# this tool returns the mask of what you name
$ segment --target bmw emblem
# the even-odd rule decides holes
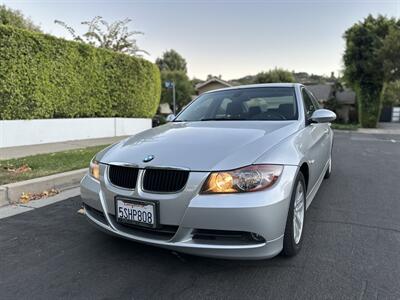
[[[149,162],[154,159],[154,155],[150,155],[146,156],[143,160],[143,162],[147,163],[148,162]]]

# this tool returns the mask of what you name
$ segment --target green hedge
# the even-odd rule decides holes
[[[56,38],[52,36],[23,30],[7,26],[0,26],[0,119],[70,118],[85,117],[152,117],[156,112],[159,102],[161,89],[160,76],[157,66],[146,60],[102,49],[95,48],[84,44]]]

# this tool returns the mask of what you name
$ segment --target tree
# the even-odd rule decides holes
[[[186,61],[179,53],[172,49],[171,50],[164,52],[161,58],[157,58],[155,62],[161,71],[181,71],[185,73],[186,75],[187,71],[187,65]]]
[[[385,74],[385,79],[388,81],[394,81],[400,79],[400,19],[395,26],[391,27],[388,34],[384,40],[380,53],[380,56],[383,61],[384,72]]]
[[[193,87],[196,87],[197,84],[201,83],[205,82],[204,81],[195,77],[194,78],[190,80]]]
[[[8,8],[4,5],[0,5],[0,25],[7,25],[24,29],[32,31],[41,32],[40,27],[36,25],[28,18],[24,17],[22,13],[21,12],[17,10],[13,10]]]
[[[231,81],[238,84],[236,85],[244,85],[256,83],[255,82],[256,75],[249,75],[233,80]]]
[[[267,72],[261,72],[256,75],[254,81],[254,83],[267,83],[288,82],[295,82],[295,79],[292,72],[283,69],[277,68],[274,69]]]
[[[381,107],[381,97],[382,91],[385,81],[384,60],[382,55],[378,55],[382,50],[383,42],[391,29],[395,24],[395,20],[380,16],[376,18],[370,15],[361,22],[356,23],[345,32],[344,37],[346,43],[346,47],[343,59],[345,67],[344,76],[347,85],[353,88],[357,94],[359,119],[360,123],[362,127],[376,127],[379,118]]]
[[[171,89],[167,89],[164,84],[167,81],[173,81],[175,85],[176,95],[176,103],[179,109],[181,108],[191,101],[191,97],[194,93],[193,87],[187,75],[182,71],[173,71],[165,70],[161,72],[161,76],[162,88],[161,99],[160,103],[167,103],[171,104],[171,108],[173,102],[172,91]]]
[[[100,48],[104,48],[131,55],[138,56],[142,53],[149,54],[144,50],[140,49],[134,36],[143,33],[139,31],[129,31],[128,25],[131,21],[131,19],[125,19],[120,21],[116,21],[110,24],[100,16],[97,16],[90,21],[81,22],[82,25],[86,25],[88,27],[86,32],[81,36],[78,35],[75,30],[64,22],[59,20],[53,21],[65,28],[72,36],[74,40],[85,43]]]
[[[394,106],[400,106],[400,79],[396,81],[390,82],[385,84],[384,89],[382,95],[382,103],[383,105]]]

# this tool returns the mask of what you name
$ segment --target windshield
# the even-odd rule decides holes
[[[212,92],[201,95],[181,113],[178,116],[174,121],[196,121],[221,120],[297,120],[298,116],[298,112],[294,88],[290,87],[265,87],[261,88],[246,88]]]

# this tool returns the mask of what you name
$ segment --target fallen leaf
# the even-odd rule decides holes
[[[55,189],[50,189],[52,190],[46,190],[40,193],[22,193],[20,197],[20,202],[25,204],[26,203],[33,200],[38,200],[44,198],[50,197],[55,195],[59,193],[59,191]]]
[[[80,208],[77,212],[78,214],[85,215],[85,210],[82,208]]]
[[[22,193],[20,197],[20,203],[21,203],[25,204],[29,202],[31,197],[31,193]]]
[[[31,171],[31,168],[26,164],[21,165],[20,167],[16,168],[12,166],[7,168],[7,171],[12,173],[19,174],[29,172]]]

